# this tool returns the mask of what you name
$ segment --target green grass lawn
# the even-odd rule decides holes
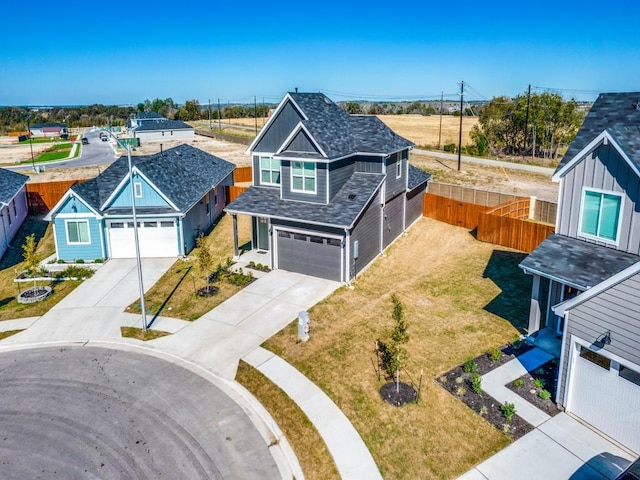
[[[17,302],[17,296],[20,291],[33,286],[33,282],[22,282],[18,283],[12,282],[16,275],[24,270],[22,259],[22,245],[26,236],[35,232],[37,244],[37,252],[43,258],[55,253],[52,229],[48,222],[30,216],[24,222],[11,244],[11,248],[7,251],[0,261],[0,320],[4,320],[42,315],[77,287],[82,282],[76,281],[64,281],[56,282],[52,281],[38,282],[38,285],[52,286],[54,293],[43,301],[31,304],[21,304]]]
[[[508,438],[437,384],[436,379],[454,366],[511,340],[526,326],[531,282],[517,266],[525,255],[475,240],[467,230],[424,218],[353,282],[353,289],[343,287],[311,309],[311,336],[307,343],[297,342],[297,321],[266,342],[265,346],[291,363],[327,393],[349,418],[368,446],[385,479],[426,479],[455,478],[508,444]],[[387,339],[391,325],[391,296],[394,292],[405,306],[405,316],[409,323],[408,366],[401,376],[402,381],[416,385],[423,373],[421,402],[397,408],[382,401],[378,389],[386,382],[378,381],[374,367],[376,339]]]

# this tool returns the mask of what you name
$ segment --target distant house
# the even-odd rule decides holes
[[[186,254],[194,248],[197,236],[210,228],[221,214],[226,201],[225,186],[233,184],[233,172],[235,165],[196,148],[183,144],[154,155],[133,157],[133,194],[135,201],[141,257],[172,257]],[[132,206],[132,194],[126,157],[121,157],[94,179],[71,187],[46,217],[53,225],[57,256],[61,260],[93,260],[99,258],[130,258],[135,256],[134,229]]]
[[[1,231],[0,246],[0,258],[3,255],[20,227],[27,216],[28,212],[26,189],[26,184],[29,178],[28,176],[5,169],[0,168],[0,227]]]
[[[555,232],[521,263],[520,267],[533,278],[529,325],[530,338],[535,342],[551,334],[560,337],[560,364],[556,401],[570,412],[634,451],[640,452],[640,104],[639,93],[600,94],[552,178],[560,183],[558,215]]]
[[[35,123],[37,124],[30,125],[29,129],[31,136],[36,137],[58,137],[65,138],[68,134],[68,129],[66,124],[58,123]]]
[[[134,129],[146,121],[153,120],[162,120],[166,118],[155,112],[139,112],[134,115],[130,120],[129,119],[126,125],[128,129]]]
[[[251,216],[252,222],[252,248],[269,254],[265,261],[275,268],[346,282],[352,279],[369,264],[422,214],[423,197],[430,175],[408,164],[409,152],[414,144],[393,132],[376,117],[349,115],[323,94],[312,93],[288,93],[247,151],[253,158],[253,185],[225,208],[235,217],[239,214]],[[237,252],[238,238],[234,229],[234,241]]]
[[[155,119],[154,120],[144,121],[132,130],[133,136],[139,138],[141,142],[146,141],[179,140],[193,140],[195,137],[195,129],[191,126],[179,120]]]

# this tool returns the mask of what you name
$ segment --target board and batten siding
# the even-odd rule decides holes
[[[143,177],[137,174],[134,174],[133,179],[133,184],[140,183],[142,188],[142,197],[135,197],[136,207],[169,207],[169,205],[165,199],[157,192],[155,188],[148,183]],[[106,207],[131,207],[131,187],[128,181],[126,182],[110,204]]]
[[[591,344],[606,332],[610,332],[611,341],[610,345],[605,345],[603,350],[614,354],[635,364],[640,366],[640,294],[640,274],[636,274],[578,305],[569,311],[569,317],[564,335],[564,359],[561,368],[561,378],[562,384],[559,389],[559,402],[564,405],[565,401],[571,335],[578,337]]]
[[[354,172],[354,160],[351,158],[333,162],[329,164],[329,199],[331,200],[335,195],[349,179]]]
[[[290,142],[284,149],[283,151],[292,152],[300,152],[319,153],[317,149],[313,144],[308,136],[304,130],[300,130]]]
[[[366,208],[364,213],[353,227],[350,239],[350,254],[348,274],[349,279],[353,278],[364,268],[381,253],[382,249],[381,240],[381,194],[379,189],[376,194]],[[359,258],[356,261],[353,256],[354,241],[358,241]]]
[[[384,162],[382,157],[376,156],[359,156],[355,158],[355,171],[365,173],[383,173],[383,168]]]
[[[588,242],[611,246],[611,245],[590,238],[586,238],[579,234],[579,226],[583,187],[621,193],[623,194],[622,215],[619,221],[621,226],[617,249],[640,256],[640,209],[638,203],[640,192],[640,179],[612,145],[601,144],[576,165],[563,177],[560,195],[560,204],[557,233],[574,238],[579,238]]]
[[[289,100],[277,114],[276,118],[271,123],[263,136],[254,147],[253,151],[258,153],[275,152],[281,147],[283,143],[293,131],[296,126],[302,119],[301,115]]]
[[[315,193],[295,192],[291,190],[292,185],[291,174],[291,161],[285,161],[283,160],[281,164],[281,199],[303,201],[313,203],[326,203],[327,181],[327,164],[323,163],[308,162],[315,163],[316,179],[316,189]]]
[[[405,196],[401,194],[386,202],[383,213],[383,248],[387,247],[404,231],[404,220],[403,216],[404,200]]]
[[[402,151],[392,155],[386,160],[385,170],[386,176],[385,188],[386,192],[385,196],[387,201],[401,193],[406,191],[407,179],[407,158],[403,159],[402,156]],[[400,177],[396,177],[396,168],[397,162],[402,162],[401,173]]]

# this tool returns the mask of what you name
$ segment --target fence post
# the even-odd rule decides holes
[[[536,196],[531,196],[530,198],[529,219],[532,220],[535,218],[535,214],[537,198]]]

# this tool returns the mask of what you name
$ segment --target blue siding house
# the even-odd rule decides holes
[[[140,252],[142,257],[172,257],[186,254],[194,247],[197,236],[210,228],[222,213],[226,200],[226,186],[233,184],[234,164],[188,145],[181,145],[154,155],[132,157],[132,183],[130,181],[126,157],[121,157],[94,179],[71,187],[47,216],[53,225],[58,259],[67,261],[112,258],[130,258],[135,256],[134,229],[131,204],[133,196],[135,202]]]
[[[600,94],[552,178],[560,183],[558,214],[555,231],[519,265],[533,278],[529,323],[529,332],[532,342],[540,344],[544,338],[557,337],[560,357],[556,403],[635,452],[640,452],[640,92]]]
[[[410,165],[408,161],[412,143],[396,134],[376,117],[349,115],[322,93],[287,93],[260,133],[247,150],[253,161],[253,185],[225,209],[235,217],[239,213],[252,218],[252,245],[254,249],[268,254],[268,263],[273,267],[348,283],[422,214],[423,197],[430,175]],[[233,233],[237,253],[237,232]]]
[[[27,175],[0,168],[0,258],[2,257],[20,227],[27,216],[28,210],[26,191],[26,184],[29,178]]]

